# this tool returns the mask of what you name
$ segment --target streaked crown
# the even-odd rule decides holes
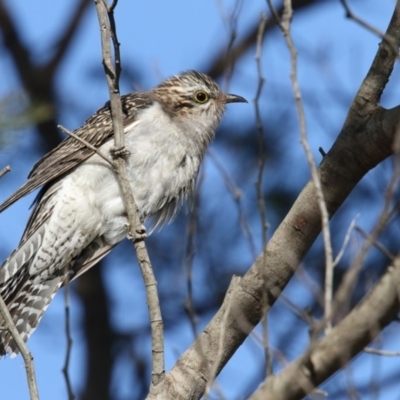
[[[225,104],[232,102],[247,102],[243,97],[223,93],[216,82],[210,77],[204,74],[191,70],[169,78],[152,90],[162,104],[166,111],[170,113],[172,117],[183,117],[188,115],[209,113],[207,115],[215,114],[217,120],[219,121],[225,109]]]

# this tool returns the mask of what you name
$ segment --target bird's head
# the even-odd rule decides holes
[[[210,77],[204,74],[194,71],[188,71],[167,79],[154,89],[154,93],[157,99],[163,108],[170,116],[174,120],[190,126],[190,130],[201,131],[205,134],[212,136],[223,115],[226,103],[247,102],[243,97],[236,95],[223,93],[215,81]]]

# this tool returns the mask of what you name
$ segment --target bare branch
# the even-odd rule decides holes
[[[254,260],[257,254],[253,235],[250,228],[248,221],[247,216],[242,203],[242,192],[236,184],[224,166],[219,160],[215,153],[211,149],[207,149],[207,153],[214,164],[218,172],[220,173],[228,191],[231,195],[237,207],[239,223],[244,235],[248,241],[250,250]]]
[[[300,140],[305,152],[316,194],[319,209],[321,214],[322,230],[325,252],[325,285],[324,318],[327,330],[331,329],[331,323],[333,288],[333,259],[329,225],[329,216],[322,188],[321,182],[308,141],[307,136],[304,108],[300,91],[297,75],[297,52],[292,39],[290,31],[292,17],[293,13],[292,4],[292,0],[284,0],[284,10],[280,26],[291,56],[291,80],[298,114],[300,129]]]
[[[218,55],[211,63],[211,65],[208,69],[207,74],[214,78],[217,78],[225,72],[227,68],[231,68],[249,49],[256,45],[259,26],[259,22],[257,20],[248,31],[246,35],[234,46],[230,49],[228,53],[223,49],[216,52]],[[318,4],[319,0],[293,0],[293,8],[296,10],[301,10],[312,5]],[[275,18],[268,18],[264,31],[264,35],[275,27]],[[277,12],[278,14],[282,14],[282,6]]]
[[[398,256],[393,265],[370,293],[343,321],[332,329],[324,338],[310,346],[308,350],[279,374],[269,378],[248,400],[275,399],[301,399],[339,369],[345,365],[369,343],[376,338],[382,329],[395,319],[400,308],[400,299],[398,291],[400,284],[400,257]]]
[[[36,380],[33,358],[32,354],[29,351],[24,341],[21,337],[16,327],[5,303],[2,297],[0,295],[0,313],[6,328],[10,333],[14,341],[24,360],[27,376],[27,378],[30,396],[30,400],[39,400],[39,398]]]
[[[114,131],[115,146],[120,156],[116,158],[116,176],[118,180],[125,209],[127,213],[129,235],[132,239],[145,284],[150,317],[152,340],[152,377],[151,386],[154,387],[163,381],[165,373],[164,360],[163,325],[157,291],[157,283],[154,276],[150,260],[144,240],[145,233],[139,217],[139,211],[135,202],[127,175],[126,162],[121,155],[125,149],[124,144],[124,131],[122,123],[122,109],[121,105],[118,79],[121,71],[121,64],[119,54],[119,44],[117,38],[113,11],[118,1],[113,2],[109,8],[104,1],[94,0],[101,30],[101,36],[103,63],[109,90],[111,111]],[[114,42],[115,68],[112,61],[110,41]]]
[[[7,173],[11,171],[11,168],[8,164],[7,166],[3,168],[0,172],[0,179],[6,175]]]
[[[400,356],[400,352],[398,351],[388,351],[377,349],[376,349],[369,347],[365,347],[363,351],[367,353],[387,357],[398,357]]]
[[[264,127],[263,126],[259,104],[259,100],[261,95],[265,80],[262,71],[262,63],[261,63],[263,39],[267,20],[266,16],[263,12],[260,16],[259,29],[258,28],[256,51],[255,57],[258,79],[258,83],[254,100],[257,129],[259,155],[258,156],[258,174],[256,183],[257,203],[260,214],[262,238],[263,258],[262,266],[260,264],[260,275],[264,276],[267,257],[266,251],[267,237],[267,232],[268,226],[267,222],[266,205],[264,200],[263,185],[263,178],[265,163]],[[270,349],[269,349],[268,326],[267,306],[265,306],[263,312],[262,324],[263,340],[266,368],[267,375],[273,375],[273,370]],[[264,299],[263,304],[267,303]],[[266,292],[264,292],[264,296],[266,296]]]
[[[347,0],[340,0],[346,12],[346,17],[353,20],[354,21],[360,25],[380,38],[385,40],[391,46],[395,53],[396,52],[397,52],[396,42],[389,36],[375,27],[365,21],[353,13],[348,4]],[[399,54],[395,57],[399,60],[400,60]]]
[[[339,319],[345,315],[349,309],[351,294],[355,286],[365,258],[372,246],[376,243],[377,239],[386,227],[393,215],[391,208],[394,192],[400,178],[400,171],[395,170],[390,181],[385,194],[385,201],[379,217],[376,223],[358,255],[353,263],[344,276],[336,292],[332,312],[336,320]],[[399,169],[400,165],[397,165],[397,169]]]
[[[229,13],[224,12],[222,2],[220,1],[217,2],[220,9],[220,14],[224,13],[222,20],[226,25],[228,29],[229,35],[228,43],[225,50],[223,52],[227,61],[228,61],[224,69],[224,75],[226,86],[229,86],[233,73],[235,65],[234,60],[229,57],[235,41],[237,37],[237,24],[241,9],[243,4],[243,0],[235,0],[231,12]]]
[[[66,279],[64,283],[64,296],[65,318],[65,331],[67,343],[64,364],[62,370],[66,384],[68,396],[68,400],[74,400],[75,398],[69,374],[69,366],[73,342],[71,334],[70,325],[70,312],[69,289],[69,283],[68,265],[66,265],[64,269]]]
[[[353,229],[355,229],[355,224],[357,219],[359,215],[357,214],[353,219],[350,224],[348,228],[342,245],[340,250],[333,263],[332,268],[336,267],[339,263],[341,259],[342,258],[351,236]]]
[[[108,163],[116,170],[117,168],[116,163],[108,157],[100,150],[88,142],[84,139],[74,133],[61,125],[56,126],[63,132],[72,137],[83,144],[87,147],[92,150],[104,160]]]
[[[397,0],[394,12],[384,37],[389,37],[393,40],[394,46],[390,45],[386,40],[382,40],[371,66],[358,92],[351,108],[351,112],[348,117],[352,117],[354,112],[360,112],[364,115],[376,109],[381,96],[392,72],[395,61],[398,57],[400,30],[400,2]]]
[[[379,250],[387,257],[392,261],[395,257],[382,243],[375,239],[361,228],[357,226],[356,225],[355,230],[358,232],[369,242]]]
[[[210,372],[218,361],[218,373],[261,319],[263,307],[263,292],[267,290],[267,305],[272,306],[298,267],[301,261],[321,231],[321,218],[314,184],[311,180],[304,188],[267,245],[267,262],[265,274],[268,278],[266,289],[264,280],[259,274],[259,267],[263,260],[262,253],[229,295],[231,304],[228,324],[225,329],[224,352],[221,360],[215,360],[222,324],[227,307],[228,295],[220,309],[194,343],[181,357],[165,378],[163,385],[159,388],[158,393],[171,398],[199,399],[204,392]],[[393,143],[400,120],[400,106],[388,110],[378,106],[375,101],[383,90],[392,71],[397,56],[382,42],[370,70],[350,108],[347,118],[340,133],[332,147],[323,159],[319,167],[319,174],[329,217],[333,216],[357,184],[366,173],[388,157],[393,154]],[[397,8],[387,30],[399,45],[400,42],[400,21]],[[152,392],[148,399],[157,399],[157,392]],[[334,372],[330,370],[326,374],[325,379]]]
[[[275,22],[282,31],[284,29],[281,23],[280,16],[277,11],[271,0],[267,0],[267,3],[271,13],[275,21]],[[280,14],[282,14],[282,8],[280,11]]]

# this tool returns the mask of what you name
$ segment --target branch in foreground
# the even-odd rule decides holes
[[[395,318],[400,309],[400,293],[398,289],[400,285],[400,257],[398,256],[394,262],[393,266],[389,267],[387,272],[375,287],[366,297],[341,323],[334,327],[331,332],[322,339],[310,346],[306,353],[287,367],[279,374],[269,378],[264,385],[257,390],[249,400],[274,399],[301,399],[329,377],[339,369],[347,364],[355,355],[364,350],[365,346],[376,338],[382,330]]]
[[[342,130],[334,144],[320,165],[319,172],[324,196],[330,219],[364,175],[393,153],[393,143],[400,121],[400,106],[390,110],[383,109],[377,103],[392,71],[397,55],[386,42],[381,42],[374,61],[350,109]],[[214,364],[218,361],[216,371],[220,371],[262,317],[263,303],[264,281],[258,273],[263,258],[262,253],[246,274],[230,288],[221,308],[195,342],[179,359],[158,389],[150,394],[149,399],[155,399],[160,394],[167,398],[199,399],[203,394],[211,371],[215,370]],[[267,279],[267,306],[271,307],[277,299],[321,231],[321,217],[313,183],[309,182],[300,194],[289,212],[274,234],[267,246],[267,265],[265,272]],[[386,32],[400,44],[400,19],[397,7]],[[229,304],[231,309],[222,341],[224,347],[222,360],[215,360],[219,348],[221,327]]]
[[[125,150],[124,137],[123,118],[118,81],[121,65],[119,54],[119,45],[116,34],[116,28],[113,13],[117,0],[108,8],[106,1],[94,0],[100,25],[103,60],[104,67],[108,85],[110,98],[111,113],[113,124],[116,153],[116,171],[116,176],[118,180],[125,209],[127,213],[129,235],[132,240],[137,256],[145,284],[150,317],[152,341],[152,387],[158,385],[165,377],[164,356],[163,326],[157,290],[157,283],[155,279],[150,260],[144,240],[143,228],[139,216],[139,212],[127,176],[126,162],[122,156]],[[116,69],[112,62],[110,43],[113,40]]]
[[[29,351],[25,343],[21,337],[14,323],[6,305],[2,297],[0,295],[0,314],[5,324],[1,329],[7,329],[12,337],[24,360],[27,376],[27,378],[30,396],[30,400],[39,400],[39,398],[34,367],[33,358],[32,354]]]
[[[88,142],[84,139],[61,125],[56,126],[63,132],[72,137],[83,144],[87,147],[92,150],[115,169],[117,168],[117,166],[115,162],[108,157],[100,150]]]

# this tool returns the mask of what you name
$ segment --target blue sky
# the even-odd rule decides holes
[[[116,16],[123,63],[134,65],[141,75],[140,83],[123,81],[122,92],[150,88],[169,76],[188,69],[206,70],[211,60],[227,47],[230,32],[226,20],[234,7],[234,0],[174,1],[150,0],[146,2],[119,0]],[[370,65],[379,40],[370,33],[345,17],[339,1],[322,0],[318,7],[295,15],[292,34],[299,52],[299,80],[304,99],[309,140],[315,157],[319,160],[318,146],[329,149],[345,118],[346,111]],[[96,14],[92,6],[85,16],[76,38],[57,77],[58,94],[63,104],[59,122],[73,130],[107,100],[108,91],[105,83],[95,77],[94,71],[101,72],[100,40]],[[39,328],[28,343],[34,357],[41,400],[67,399],[61,368],[65,349],[63,299],[59,294],[48,310]],[[51,55],[53,42],[70,11],[71,0],[38,0],[34,1],[8,0],[6,4],[17,21],[27,45],[35,49],[38,64]],[[279,119],[276,109],[294,108],[289,76],[289,54],[277,29],[265,39],[262,56],[263,70],[266,82],[260,103],[266,121]],[[40,156],[34,131],[28,127],[5,137],[5,145],[0,150],[0,168],[9,163],[13,170],[9,176],[0,181],[0,203],[23,183],[33,164]],[[145,299],[139,271],[131,271],[120,274],[107,267],[107,279],[114,310],[113,321],[118,327],[141,326],[147,323],[146,307],[138,307],[134,316],[127,317],[127,310],[132,313],[132,304],[144,304]],[[236,106],[227,110],[223,124],[233,130],[254,121],[254,109],[251,101],[255,96],[257,81],[253,48],[237,64],[228,92],[245,96],[250,102],[249,107]],[[236,399],[256,373],[259,365],[253,359],[262,357],[262,350],[255,335],[242,346],[223,372],[219,382],[226,399]],[[14,249],[25,226],[33,196],[28,196],[0,215],[0,254],[3,259]],[[299,130],[296,124],[288,125],[281,121],[285,130],[281,139],[285,147],[287,163],[278,166],[282,174],[288,174],[299,190],[308,179],[306,161],[299,142]],[[29,398],[21,356],[0,361],[0,399],[24,400]],[[394,6],[393,0],[350,1],[355,12],[381,30],[385,30]],[[77,390],[81,387],[84,368],[78,355],[84,351],[79,325],[81,312],[79,303],[73,297],[72,304],[74,345],[71,369],[72,383]],[[168,369],[193,340],[189,324],[181,324],[166,339],[166,365]],[[398,359],[384,360],[376,373],[376,357],[360,358],[353,367],[354,381],[359,382],[398,367]],[[22,89],[11,62],[0,43],[0,97]],[[264,0],[243,1],[237,21],[237,38],[241,38],[266,7]],[[227,194],[211,161],[206,158],[205,169],[207,177],[206,190],[218,199]],[[283,304],[279,301],[271,313],[270,320],[279,322],[272,328],[271,340],[273,346],[294,316],[279,317]],[[232,174],[236,171],[235,156],[230,149],[216,143],[213,149]],[[286,289],[285,295],[294,297],[299,304],[306,306],[311,295],[293,282]],[[129,373],[121,362],[115,373],[121,375],[120,398],[129,398],[132,388],[129,383]],[[290,359],[302,353],[308,341],[305,329],[288,351]],[[392,80],[382,101],[384,106],[395,106],[398,90]],[[253,255],[242,245],[231,257],[238,257],[249,266]],[[255,196],[253,183],[242,187],[247,206]],[[392,350],[400,345],[389,329],[385,336],[385,344]],[[256,220],[251,223],[258,251],[261,247],[260,228]],[[267,161],[266,185],[273,185],[278,177],[274,170],[269,170]],[[175,276],[177,287],[186,290],[184,273]],[[219,212],[234,213],[235,204],[228,202]],[[360,224],[368,228],[372,225],[372,219],[361,217]],[[371,212],[371,207],[360,205],[360,214]],[[201,286],[202,273],[195,270]],[[117,286],[121,288],[117,293],[111,290]],[[150,351],[149,342],[142,345]],[[221,207],[218,201],[212,207]]]

